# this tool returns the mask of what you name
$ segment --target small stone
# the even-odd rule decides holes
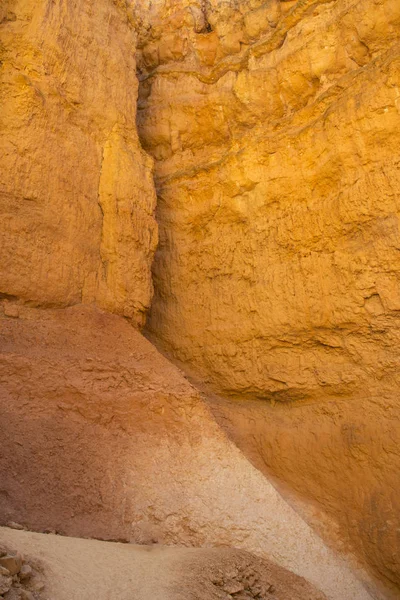
[[[43,582],[36,580],[37,581],[33,581],[33,582],[31,585],[32,589],[39,592],[43,590],[45,586],[44,586]]]
[[[232,569],[226,572],[225,575],[228,579],[235,579],[237,578],[239,574],[237,569],[233,568]]]
[[[22,589],[21,592],[21,600],[35,600],[34,596],[33,595],[30,591]]]
[[[242,583],[238,582],[230,582],[225,585],[224,584],[224,589],[227,593],[232,595],[240,592],[244,590],[244,586]]]
[[[20,570],[19,575],[20,579],[23,581],[27,580],[31,578],[33,573],[31,566],[27,564],[23,564]]]
[[[11,303],[4,302],[4,312],[5,316],[16,318],[18,318],[20,313],[19,314],[19,309],[18,305]]]
[[[18,530],[26,530],[26,528],[22,525],[16,522],[12,521],[11,521],[7,523],[7,527]]]
[[[22,564],[22,558],[18,554],[14,556],[7,554],[7,555],[0,557],[0,566],[7,568],[11,575],[15,575],[20,571]]]
[[[21,600],[21,590],[13,588],[11,588],[8,592],[4,594],[4,600]]]
[[[9,570],[2,566],[0,566],[0,575],[8,577],[9,575],[10,577],[10,574]]]

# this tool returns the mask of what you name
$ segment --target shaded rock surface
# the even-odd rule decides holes
[[[66,309],[44,310],[20,307],[20,317],[0,317],[0,379],[2,450],[0,457],[0,517],[3,525],[12,520],[37,531],[52,530],[63,534],[151,544],[158,543],[192,546],[234,546],[270,559],[304,577],[333,600],[343,600],[347,594],[354,600],[367,600],[371,597],[343,560],[333,553],[226,436],[217,424],[203,399],[176,368],[158,353],[155,348],[122,318],[90,307],[79,306]]]

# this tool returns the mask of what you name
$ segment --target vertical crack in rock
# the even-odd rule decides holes
[[[101,240],[99,248],[99,252],[100,258],[102,264],[102,268],[100,272],[100,276],[104,279],[106,279],[107,262],[105,260],[103,256],[102,248],[103,244],[104,228],[104,216],[105,218],[104,212],[100,190],[101,188],[101,183],[102,173],[104,158],[104,146],[101,153],[101,161],[99,173],[98,195],[97,199],[101,215]]]

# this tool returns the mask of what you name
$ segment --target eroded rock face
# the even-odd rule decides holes
[[[152,296],[150,267],[157,239],[157,229],[154,217],[155,199],[152,176],[152,161],[141,149],[135,126],[137,87],[135,53],[135,35],[125,10],[117,8],[113,2],[81,2],[55,3],[50,0],[7,1],[0,7],[1,67],[0,165],[2,174],[0,188],[0,292],[39,306],[62,306],[84,302],[96,302],[101,307],[125,316],[141,326]]]
[[[158,3],[150,23],[142,22],[139,126],[143,144],[156,160],[160,243],[154,266],[155,298],[148,327],[174,357],[201,380],[225,396],[287,403],[291,406],[266,418],[270,406],[236,418],[233,404],[230,431],[248,452],[257,436],[259,462],[314,502],[338,522],[344,537],[386,582],[399,586],[399,539],[395,527],[400,509],[396,480],[400,465],[398,416],[400,311],[399,209],[400,85],[400,4],[395,0],[254,2]]]
[[[300,2],[254,43],[248,36],[241,52],[214,61],[213,67],[203,66],[194,41],[184,61],[157,66],[143,74],[139,123],[143,142],[157,160],[161,241],[154,270],[158,289],[151,315],[151,328],[168,343],[178,358],[192,362],[226,393],[285,399],[319,397],[321,392],[346,393],[371,380],[369,371],[382,378],[392,370],[393,354],[380,332],[383,326],[397,332],[398,245],[397,208],[399,122],[399,41],[400,7],[397,2],[368,0],[352,3],[341,0],[337,2]],[[215,33],[189,33],[204,41]],[[225,3],[215,4],[216,20]],[[376,349],[379,345],[381,359],[376,365]],[[250,7],[244,2],[245,21]],[[178,29],[182,39],[186,30]]]

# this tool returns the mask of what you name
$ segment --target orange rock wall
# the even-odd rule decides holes
[[[400,509],[397,486],[400,463],[398,414],[400,314],[399,203],[400,175],[400,4],[395,0],[280,1],[250,2],[158,3],[151,30],[142,22],[138,121],[143,145],[155,157],[160,241],[154,265],[155,296],[148,324],[153,336],[196,378],[226,397],[257,402],[258,409],[225,405],[223,422],[240,445],[259,466],[313,501],[339,525],[340,534],[382,579],[399,590],[399,541],[396,525]]]
[[[143,143],[155,157],[159,197],[158,212],[161,240],[154,268],[157,291],[149,326],[169,344],[177,358],[192,363],[226,393],[281,399],[308,398],[328,393],[348,393],[371,381],[391,375],[396,350],[381,332],[385,325],[394,341],[397,329],[399,268],[398,253],[398,157],[400,113],[399,48],[400,4],[370,0],[338,2],[300,2],[280,18],[276,27],[253,43],[247,37],[241,51],[216,61],[212,67],[203,66],[194,41],[183,61],[157,65],[142,74],[139,122]],[[210,34],[189,32],[205,44]],[[354,48],[364,48],[364,59],[360,58]],[[178,30],[183,39],[187,30]]]
[[[152,296],[150,267],[157,240],[157,227],[154,219],[155,197],[152,175],[152,161],[141,149],[135,126],[137,86],[135,57],[136,39],[125,10],[119,9],[111,2],[53,2],[49,0],[6,0],[0,8],[1,64],[0,166],[1,170],[0,193],[0,292],[39,306],[61,306],[94,301],[100,306],[142,324]]]

